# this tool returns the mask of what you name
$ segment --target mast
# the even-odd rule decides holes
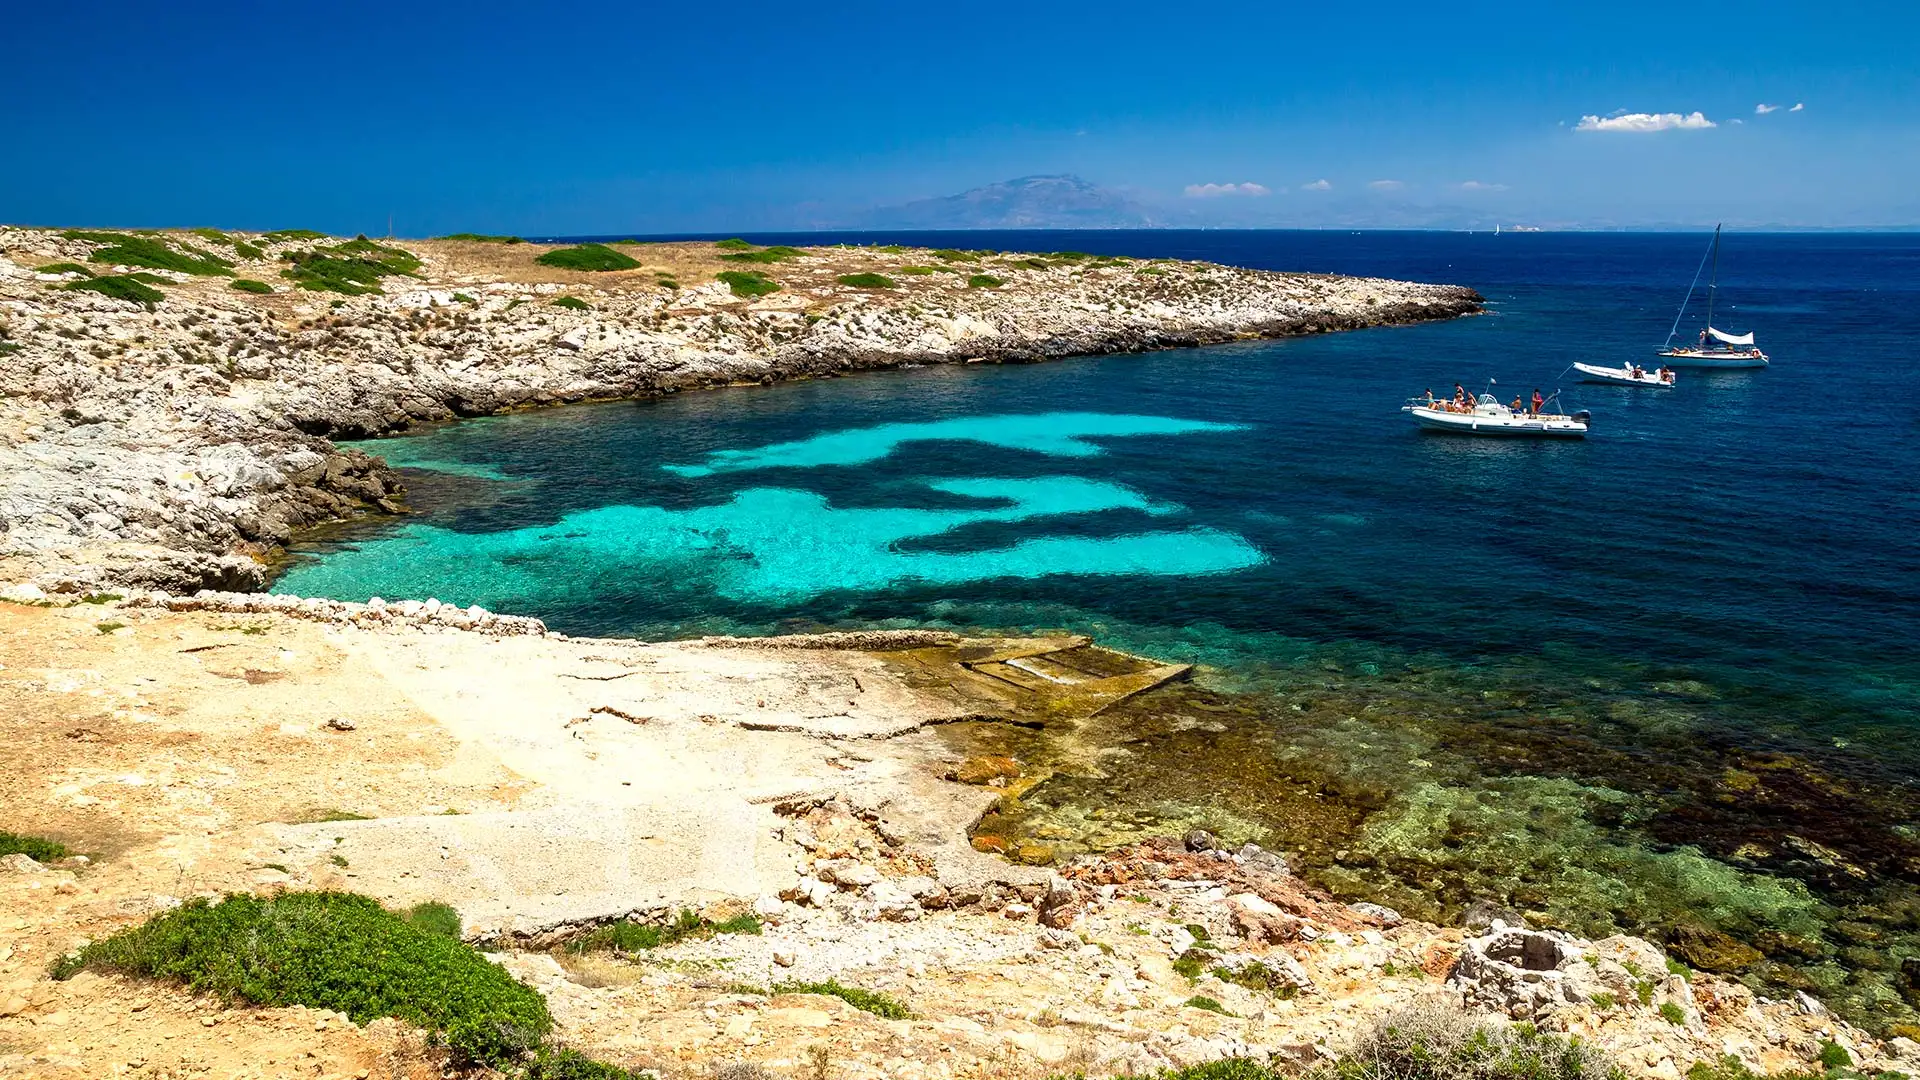
[[[1714,301],[1717,291],[1717,268],[1720,243],[1721,224],[1717,224],[1711,249],[1712,255],[1712,271],[1710,279],[1709,294],[1707,312],[1707,326],[1711,331]]]
[[[1715,274],[1717,278],[1717,259],[1719,228],[1717,224],[1715,236],[1707,253],[1703,253],[1702,262],[1697,266],[1695,276],[1692,280],[1682,304],[1677,312],[1667,340],[1663,348],[1671,348],[1673,339],[1677,334],[1678,325],[1691,301],[1691,297],[1697,286],[1698,278],[1706,266],[1707,261],[1710,256],[1715,258]]]

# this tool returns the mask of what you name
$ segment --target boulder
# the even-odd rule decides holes
[[[1539,1018],[1567,1005],[1583,1005],[1602,987],[1598,975],[1571,938],[1561,934],[1498,925],[1490,934],[1466,940],[1450,981],[1461,990],[1468,1004],[1499,1011],[1517,1019]]]
[[[0,857],[0,872],[34,874],[46,872],[45,866],[24,853],[12,853]]]
[[[1085,912],[1085,905],[1083,899],[1074,887],[1056,874],[1050,876],[1046,892],[1038,904],[1039,921],[1044,926],[1069,931]]]

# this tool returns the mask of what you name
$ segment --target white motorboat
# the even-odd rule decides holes
[[[1536,414],[1510,408],[1502,404],[1491,394],[1484,394],[1464,405],[1423,397],[1411,399],[1402,408],[1423,430],[1493,437],[1582,438],[1587,434],[1591,415],[1584,410],[1570,415],[1544,412]]]
[[[1669,388],[1675,385],[1675,376],[1670,367],[1648,371],[1636,365],[1627,365],[1615,368],[1576,362],[1571,367],[1579,373],[1583,382],[1612,385]]]
[[[1721,227],[1717,225],[1712,240],[1673,324],[1667,342],[1657,352],[1669,367],[1716,368],[1760,368],[1768,366],[1769,358],[1755,344],[1753,332],[1739,335],[1723,332],[1713,326],[1713,310],[1717,293],[1717,274]],[[1673,342],[1697,284],[1701,269],[1705,268],[1710,256],[1712,263],[1705,324],[1695,345],[1674,346]]]

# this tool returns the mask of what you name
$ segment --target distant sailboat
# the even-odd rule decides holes
[[[1499,223],[1496,223],[1496,227],[1494,235],[1500,235],[1501,227]]]
[[[1712,240],[1673,324],[1666,342],[1657,352],[1672,367],[1719,368],[1754,368],[1768,366],[1769,358],[1755,346],[1754,334],[1732,335],[1713,327],[1713,310],[1717,293],[1717,274],[1720,245],[1721,226],[1717,225]],[[1675,347],[1674,340],[1698,282],[1700,270],[1705,268],[1710,257],[1712,265],[1707,308],[1706,327],[1701,331],[1697,345]]]

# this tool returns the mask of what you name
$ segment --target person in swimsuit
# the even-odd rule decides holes
[[[1531,400],[1531,406],[1530,415],[1539,416],[1545,401],[1540,391],[1537,387],[1533,392]]]

